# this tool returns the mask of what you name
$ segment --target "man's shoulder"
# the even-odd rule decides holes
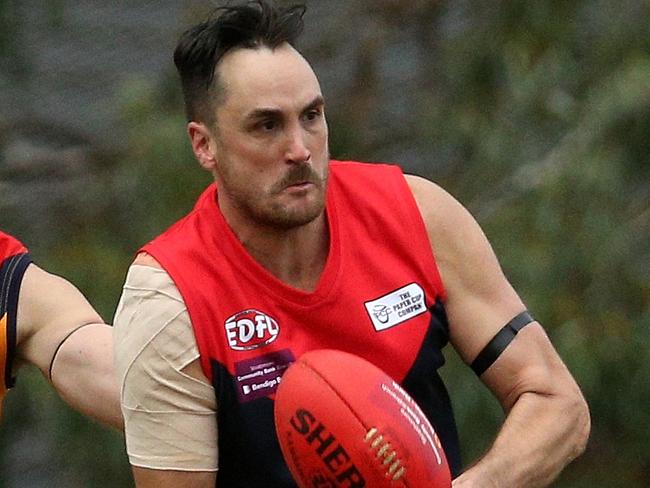
[[[140,252],[130,266],[126,276],[124,287],[126,289],[138,291],[145,291],[150,298],[155,298],[159,295],[163,295],[171,298],[176,301],[182,300],[175,284],[172,278],[164,267],[152,256],[145,252]]]
[[[416,175],[408,174],[404,174],[406,182],[426,223],[440,225],[447,221],[453,222],[454,216],[459,212],[464,211],[464,207],[449,193],[439,185],[428,179]]]
[[[137,255],[132,264],[142,266],[159,269],[163,269],[162,265],[152,256],[145,252],[141,252],[137,254]]]

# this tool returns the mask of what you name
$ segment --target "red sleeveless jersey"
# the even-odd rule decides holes
[[[344,350],[371,361],[405,386],[429,415],[441,438],[455,452],[457,448],[456,432],[446,391],[435,370],[444,363],[440,350],[448,340],[443,306],[444,290],[421,215],[401,170],[397,166],[331,161],[325,210],[331,239],[327,262],[315,292],[305,292],[282,283],[251,257],[229,227],[217,206],[217,189],[213,184],[202,194],[192,212],[142,249],[154,257],[172,277],[186,304],[200,352],[203,370],[214,384],[218,400],[220,460],[219,486],[294,486],[274,464],[282,463],[273,431],[272,397],[285,368],[306,351],[323,348]],[[254,474],[247,473],[240,456],[257,452],[265,459]],[[453,468],[457,456],[447,453]],[[242,469],[247,479],[241,481]]]
[[[0,231],[0,413],[5,392],[15,383],[12,373],[12,366],[16,343],[16,318],[20,286],[25,270],[31,261],[25,247],[17,240],[11,236]]]
[[[26,253],[27,251],[26,247],[19,241],[13,237],[1,231],[0,232],[0,263],[4,262],[4,260],[14,255],[19,254]]]

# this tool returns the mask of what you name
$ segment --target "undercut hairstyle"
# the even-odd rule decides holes
[[[196,121],[210,124],[214,122],[214,109],[224,96],[224,87],[220,86],[217,69],[222,58],[228,53],[236,49],[258,49],[264,47],[274,49],[286,43],[293,46],[304,29],[303,17],[307,8],[303,5],[281,7],[271,0],[257,0],[216,8],[206,20],[184,32],[181,36],[174,53],[174,62],[181,78],[187,121]]]

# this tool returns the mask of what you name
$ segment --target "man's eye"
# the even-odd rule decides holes
[[[314,109],[307,112],[305,118],[306,116],[306,119],[311,121],[316,119],[320,117],[321,115],[321,111],[319,110]]]
[[[264,121],[260,124],[260,128],[265,131],[271,131],[275,129],[277,125],[275,121],[273,120],[266,120],[268,121]]]

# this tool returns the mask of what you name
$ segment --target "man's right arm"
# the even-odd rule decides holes
[[[112,354],[112,328],[106,324],[78,289],[65,279],[47,272],[32,263],[26,270],[20,288],[17,316],[17,349],[15,370],[24,362],[37,366],[50,381],[61,397],[71,406],[82,413],[111,426],[121,430],[122,426],[117,387],[114,377]]]
[[[216,401],[213,389],[200,367],[197,348],[186,307],[171,279],[151,257],[139,256],[129,271],[115,319],[115,357],[117,376],[120,384],[122,411],[124,416],[126,444],[136,483],[139,488],[194,487],[214,487],[216,483],[217,455]]]

